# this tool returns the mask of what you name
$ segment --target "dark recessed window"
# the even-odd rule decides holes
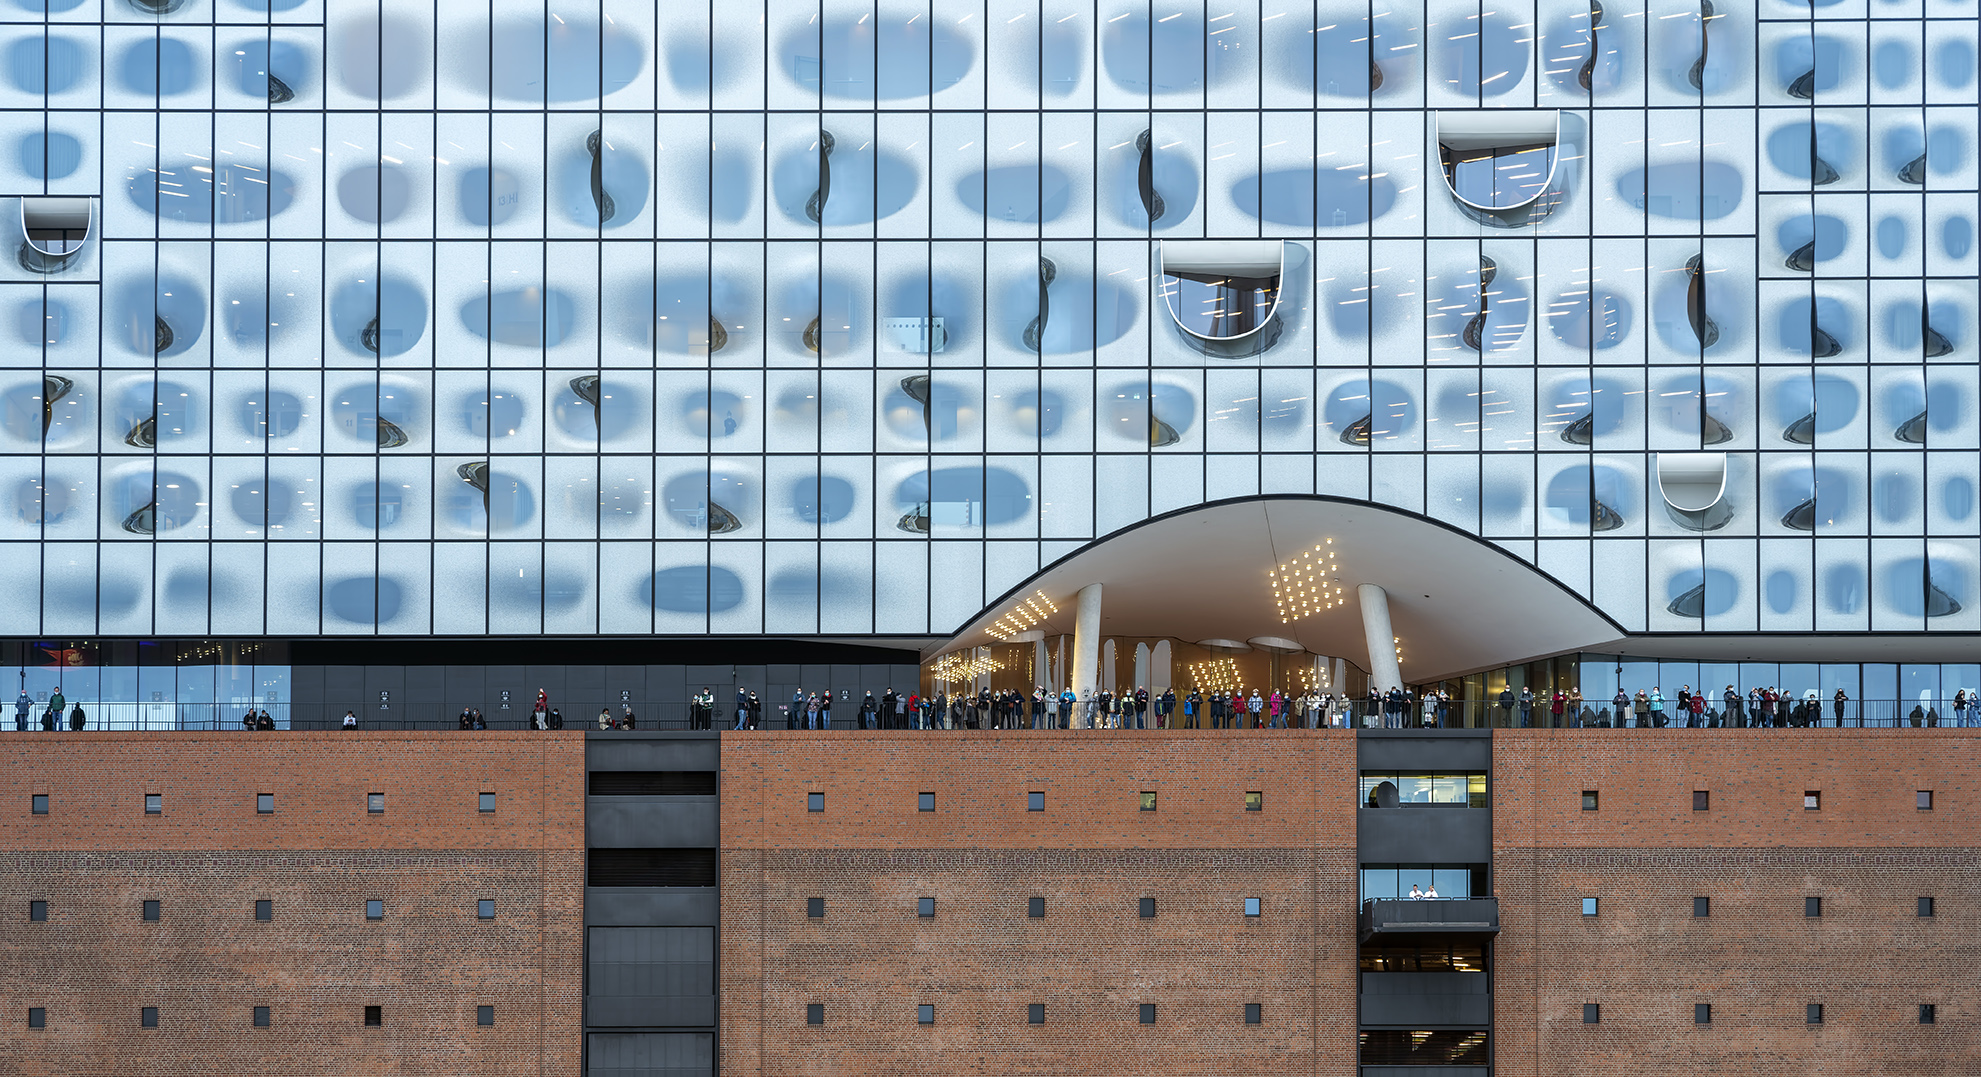
[[[28,1011],[28,1027],[32,1029],[42,1029],[46,1027],[46,1012],[44,1007],[31,1007]]]
[[[1263,793],[1259,791],[1249,791],[1244,794],[1244,810],[1250,812],[1263,811]]]
[[[1045,1021],[1045,1005],[1041,1003],[1032,1003],[1027,1006],[1027,1019],[1029,1025],[1043,1025]]]
[[[935,1018],[933,1004],[918,1004],[916,1010],[918,1025],[933,1025]]]
[[[365,904],[365,915],[367,920],[383,920],[383,901],[379,899],[368,899]]]
[[[162,794],[149,793],[144,795],[144,809],[146,814],[162,814]]]
[[[823,918],[825,914],[825,900],[821,897],[809,897],[806,901],[806,918]]]
[[[1601,1019],[1601,1004],[1585,1003],[1582,1008],[1582,1023],[1586,1025],[1599,1024]]]
[[[158,1007],[141,1007],[140,1022],[142,1028],[155,1029],[159,1027]]]
[[[259,899],[254,902],[254,920],[259,921],[273,921],[272,899]]]
[[[1139,918],[1146,919],[1156,918],[1156,899],[1149,897],[1139,898],[1138,907]]]
[[[1917,790],[1915,794],[1915,805],[1917,810],[1928,811],[1933,809],[1933,790]]]
[[[476,1022],[478,1027],[492,1027],[495,1023],[493,1005],[479,1005],[477,1009]]]
[[[479,792],[478,797],[478,812],[483,813],[493,813],[496,809],[496,795],[492,792]]]
[[[161,920],[161,901],[153,899],[142,901],[142,920],[149,922],[155,922]]]
[[[1936,1024],[1936,1004],[1920,1004],[1918,1012],[1918,1024]]]
[[[30,904],[30,914],[29,918],[31,922],[45,922],[47,918],[47,902],[43,900],[32,900]]]
[[[1813,811],[1821,809],[1821,791],[1811,790],[1803,793],[1803,806],[1805,810]]]
[[[1598,915],[1598,898],[1594,897],[1582,897],[1581,904],[1582,915],[1586,917],[1593,917]]]
[[[1581,794],[1581,806],[1583,811],[1596,811],[1599,807],[1599,792],[1594,790],[1584,790]]]
[[[253,1027],[266,1028],[271,1026],[271,1009],[267,1006],[254,1006],[252,1013],[252,1019]]]
[[[381,792],[372,792],[367,794],[366,809],[368,814],[382,814],[385,810],[385,795]]]
[[[363,1024],[368,1027],[381,1027],[383,1023],[382,1018],[382,1006],[365,1006],[363,1012]]]
[[[1144,1003],[1139,1005],[1139,1023],[1146,1025],[1152,1025],[1156,1023],[1156,1005]]]
[[[936,899],[932,897],[919,897],[917,903],[917,915],[921,918],[931,918],[935,916]]]
[[[256,810],[258,814],[272,814],[274,810],[274,793],[258,793],[256,797]]]
[[[1822,898],[1818,896],[1807,896],[1805,900],[1805,918],[1819,918],[1823,915],[1822,910]]]
[[[1256,897],[1246,897],[1244,900],[1244,915],[1247,917],[1259,917],[1261,914],[1261,899]]]
[[[44,815],[49,814],[49,794],[31,794],[31,814]]]
[[[917,809],[921,812],[935,812],[935,792],[919,792],[917,796]]]
[[[824,811],[824,792],[807,792],[806,797],[807,812],[819,813]]]
[[[477,917],[481,920],[493,920],[495,916],[495,901],[491,899],[477,899]]]
[[[1027,909],[1027,917],[1032,918],[1045,918],[1046,901],[1044,897],[1035,896],[1028,898]]]
[[[1712,1005],[1700,1003],[1694,1006],[1694,1021],[1696,1025],[1706,1025],[1712,1022]]]
[[[1934,897],[1926,896],[1917,898],[1917,917],[1933,917],[1935,913]]]
[[[1139,807],[1141,811],[1152,812],[1157,810],[1157,793],[1153,791],[1142,791],[1139,795]]]
[[[1805,1023],[1811,1025],[1822,1024],[1824,1019],[1823,1015],[1824,1005],[1811,1003],[1805,1006]]]
[[[1045,810],[1045,794],[1041,791],[1032,791],[1027,793],[1027,810],[1033,812],[1041,812]]]
[[[806,1025],[819,1026],[824,1024],[824,1005],[820,1003],[811,1003],[806,1005]]]
[[[1251,1025],[1262,1024],[1262,1004],[1256,1003],[1246,1003],[1244,1007],[1244,1023]]]
[[[1711,914],[1711,897],[1695,896],[1693,900],[1693,917],[1698,918],[1708,918]]]
[[[1710,790],[1693,790],[1692,795],[1692,811],[1706,811],[1710,809]]]

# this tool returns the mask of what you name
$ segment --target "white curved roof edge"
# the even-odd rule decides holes
[[[1702,512],[1717,505],[1724,497],[1726,486],[1727,452],[1679,453],[1661,453],[1656,454],[1656,468],[1660,494],[1668,505],[1681,512]]]
[[[1278,275],[1283,281],[1285,240],[1160,240],[1159,244],[1157,289],[1161,288],[1161,278],[1173,261],[1182,268],[1233,275]],[[1252,330],[1232,336],[1212,336],[1196,332],[1183,324],[1173,304],[1164,295],[1162,304],[1179,330],[1195,338],[1218,342],[1240,341],[1263,330],[1271,321],[1281,300],[1281,289],[1275,286],[1272,307]]]
[[[1561,110],[1491,110],[1438,111],[1435,120],[1435,137],[1438,144],[1457,150],[1479,149],[1510,145],[1544,144],[1552,148],[1560,147]],[[1485,205],[1471,201],[1458,194],[1440,168],[1448,193],[1463,205],[1486,212],[1506,212],[1525,208],[1540,200],[1553,188],[1560,161],[1558,152],[1550,163],[1548,177],[1534,196],[1514,204],[1502,206]]]
[[[24,196],[20,201],[22,229],[28,243],[43,254],[57,256],[70,252],[47,251],[35,244],[31,234],[33,229],[83,230],[86,241],[93,229],[95,198],[86,196]]]
[[[1262,649],[1289,653],[1300,653],[1306,650],[1305,646],[1295,641],[1281,637],[1259,636],[1250,638],[1247,642]]]

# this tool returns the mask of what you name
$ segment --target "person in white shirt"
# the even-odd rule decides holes
[[[1425,900],[1437,899],[1439,896],[1435,888],[1434,882],[1429,889],[1422,895]]]
[[[1425,895],[1418,885],[1413,883],[1411,891],[1407,898],[1411,900],[1421,900],[1425,898]]]

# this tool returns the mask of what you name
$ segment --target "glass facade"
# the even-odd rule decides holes
[[[1225,498],[1277,493],[1360,499],[1433,517],[1497,543],[1580,592],[1628,631],[1981,631],[1981,295],[1977,295],[1977,19],[1966,0],[1765,0],[1746,8],[1632,8],[1570,0],[1477,4],[1082,0],[672,4],[495,0],[7,0],[0,21],[0,469],[0,602],[18,635],[948,634],[1056,558],[1149,516]]]

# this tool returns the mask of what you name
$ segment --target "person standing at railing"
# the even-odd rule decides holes
[[[1846,706],[1849,698],[1843,688],[1838,688],[1833,696],[1832,705],[1836,727],[1843,728]],[[1956,716],[1960,718],[1965,707],[1961,695],[1956,695]],[[1965,724],[1964,719],[1958,723]],[[1861,728],[1862,723],[1860,718],[1859,724]]]
[[[1570,689],[1568,700],[1568,708],[1570,716],[1570,728],[1582,728],[1582,715],[1584,704],[1583,698],[1578,686]]]
[[[1965,689],[1958,689],[1952,703],[1956,727],[1968,728],[1968,711],[1971,701]],[[1838,694],[1837,711],[1840,719],[1843,707],[1842,702],[1843,694],[1840,688]]]
[[[62,693],[62,688],[58,684],[48,702],[49,711],[55,716],[58,726],[66,712],[67,702]]]
[[[84,729],[86,722],[86,714],[78,701],[73,706],[69,714],[70,729],[77,731]]]
[[[27,731],[29,727],[29,719],[32,709],[33,701],[23,687],[18,697],[16,704],[16,731]]]

